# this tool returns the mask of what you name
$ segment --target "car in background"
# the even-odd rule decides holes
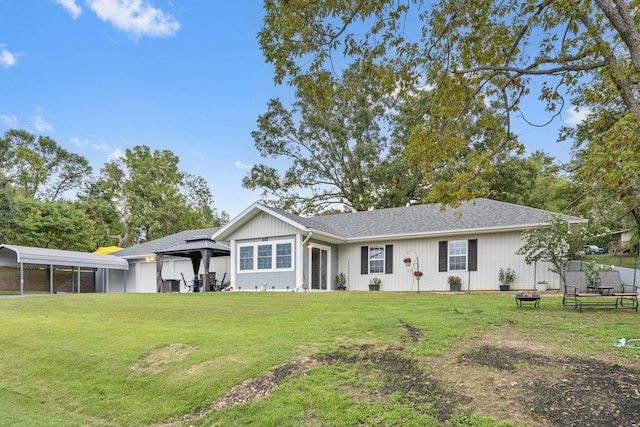
[[[604,254],[604,249],[599,247],[595,245],[585,245],[584,248],[584,252],[588,255],[600,254]]]

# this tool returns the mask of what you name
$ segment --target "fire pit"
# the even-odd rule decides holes
[[[521,308],[523,302],[533,302],[534,308],[539,308],[539,303],[542,296],[536,292],[523,292],[517,294],[514,296],[516,301],[517,307]]]

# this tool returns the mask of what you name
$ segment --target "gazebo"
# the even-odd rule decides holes
[[[162,278],[162,269],[164,256],[167,255],[181,257],[187,257],[191,259],[194,275],[194,283],[199,280],[198,275],[201,263],[203,263],[204,273],[203,284],[202,289],[207,292],[210,288],[209,269],[211,257],[230,256],[230,248],[217,242],[206,236],[197,236],[187,240],[182,244],[178,245],[156,252],[156,266],[157,288],[158,292],[162,292],[163,279]]]

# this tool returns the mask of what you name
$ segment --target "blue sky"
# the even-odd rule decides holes
[[[66,149],[86,157],[97,172],[108,160],[137,145],[147,145],[153,150],[171,150],[179,157],[181,170],[205,177],[215,198],[214,207],[234,217],[259,198],[259,194],[242,188],[241,181],[253,164],[270,162],[259,156],[250,134],[270,98],[279,97],[286,102],[291,102],[293,90],[287,86],[274,86],[272,66],[265,63],[256,38],[262,23],[263,9],[260,1],[235,2],[167,0],[0,0],[0,134],[9,129],[25,129],[35,134],[50,136]],[[561,161],[569,160],[569,143],[555,143],[560,120],[550,127],[538,129],[515,123],[516,130],[529,150],[543,149]],[[576,117],[569,111],[562,117],[571,122]]]

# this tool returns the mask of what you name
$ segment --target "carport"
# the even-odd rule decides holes
[[[180,257],[187,257],[191,259],[194,275],[194,284],[199,280],[198,275],[201,263],[203,263],[203,268],[205,273],[203,278],[202,289],[207,292],[210,289],[209,274],[210,261],[212,257],[226,256],[230,256],[230,248],[215,241],[207,237],[200,236],[185,241],[185,243],[160,251],[156,252],[156,268],[157,286],[158,292],[162,292],[163,287],[162,270],[164,255],[168,255]]]
[[[129,265],[127,261],[116,256],[54,249],[40,248],[1,244],[0,249],[0,291],[7,293],[18,293],[22,296],[25,292],[25,268],[36,273],[29,282],[30,288],[26,291],[50,293],[61,292],[53,285],[60,281],[53,274],[70,277],[71,281],[66,285],[71,293],[81,293],[83,284],[81,280],[83,273],[89,280],[93,275],[93,292],[96,292],[97,273],[100,272],[103,292],[108,292],[108,270],[125,270],[125,278]],[[66,287],[63,292],[68,293]]]

